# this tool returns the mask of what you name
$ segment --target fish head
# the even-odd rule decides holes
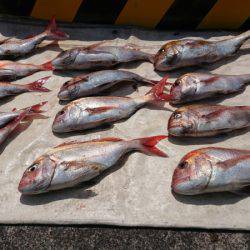
[[[84,115],[84,112],[82,112],[81,108],[74,104],[74,102],[72,102],[67,105],[60,111],[56,114],[52,127],[53,132],[58,133],[69,132],[73,130],[74,130],[74,128],[78,123],[79,119]]]
[[[174,192],[179,194],[190,195],[198,194],[203,193],[209,183],[211,177],[212,169],[212,164],[208,156],[201,150],[196,150],[189,153],[185,156],[182,159],[179,163],[173,174],[171,187]]]
[[[197,81],[194,77],[189,74],[185,74],[177,79],[173,84],[171,88],[170,92],[172,96],[172,103],[176,103],[175,104],[188,102],[195,94],[197,90]]]
[[[55,69],[63,69],[68,66],[69,66],[74,63],[75,60],[78,53],[79,53],[77,49],[69,49],[71,50],[66,50],[61,52],[57,57],[52,60],[52,65],[53,65]]]
[[[80,88],[81,87],[77,84],[73,84],[75,83],[71,80],[66,82],[65,82],[60,89],[59,93],[58,94],[58,98],[61,100],[70,100],[75,99],[75,98],[79,92]]]
[[[191,113],[193,112],[187,108],[183,107],[184,108],[180,108],[173,112],[169,119],[168,124],[168,131],[170,135],[177,136],[184,136],[189,134],[195,131],[196,125],[195,118],[195,114]]]
[[[160,50],[156,53],[154,60],[154,67],[156,70],[163,71],[167,71],[172,70],[176,68],[176,66],[180,60],[181,56],[180,50],[178,45],[175,40],[174,42],[170,42],[162,46]]]
[[[56,166],[56,161],[53,159],[48,155],[44,155],[44,156],[39,157],[33,164],[26,169],[20,181],[18,188],[18,189],[20,193],[29,195],[30,194],[35,194],[45,192],[49,187],[53,177]]]

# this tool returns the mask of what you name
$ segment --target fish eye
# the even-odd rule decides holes
[[[187,163],[189,162],[183,161],[185,162],[181,162],[178,167],[182,169],[187,168],[189,164]]]
[[[175,113],[174,116],[175,119],[180,119],[182,117],[181,113]]]
[[[66,111],[62,110],[57,114],[60,116],[65,114],[65,112]]]
[[[28,168],[29,173],[30,172],[32,172],[37,168],[38,164],[34,164],[32,165]]]
[[[65,87],[68,85],[69,81],[67,81],[62,85]]]
[[[181,84],[181,81],[180,80],[176,80],[174,83],[174,86],[177,86]]]

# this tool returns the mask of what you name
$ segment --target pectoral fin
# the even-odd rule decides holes
[[[63,166],[63,171],[71,171],[78,170],[82,168],[83,170],[83,168],[87,171],[82,171],[84,172],[93,175],[97,176],[96,175],[101,173],[102,171],[106,169],[102,164],[94,162],[83,161],[79,161],[75,160],[77,161],[66,161],[61,163],[60,165]]]

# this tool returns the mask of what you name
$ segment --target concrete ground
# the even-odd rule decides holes
[[[15,248],[20,249],[250,249],[250,232],[214,231],[202,230],[166,229],[144,228],[135,228],[113,227],[83,226],[79,227],[75,226],[26,226],[0,226],[0,243],[1,249],[11,249]]]

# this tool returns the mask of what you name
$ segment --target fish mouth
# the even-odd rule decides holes
[[[52,125],[52,131],[55,133],[60,133],[64,132],[63,128],[59,125],[61,124],[58,124],[55,120]]]
[[[189,193],[187,189],[186,191],[186,187],[185,183],[189,181],[190,181],[190,177],[191,176],[187,175],[182,177],[177,177],[173,176],[172,182],[171,184],[171,188],[174,193],[181,194],[187,194]]]
[[[46,192],[46,188],[47,189],[49,185],[44,187],[45,188],[38,188],[40,189],[34,188],[33,189],[31,185],[28,185],[21,180],[18,187],[18,190],[21,194],[26,195],[33,195]]]
[[[183,131],[184,131],[182,126],[178,125],[170,124],[168,124],[168,133],[171,135],[175,136],[179,136],[183,135]]]
[[[60,90],[57,95],[58,99],[62,101],[68,101],[69,100],[68,96],[65,92],[65,91]]]
[[[174,69],[175,69],[175,67],[168,65],[163,61],[156,60],[154,63],[154,69],[158,71],[170,71]]]

